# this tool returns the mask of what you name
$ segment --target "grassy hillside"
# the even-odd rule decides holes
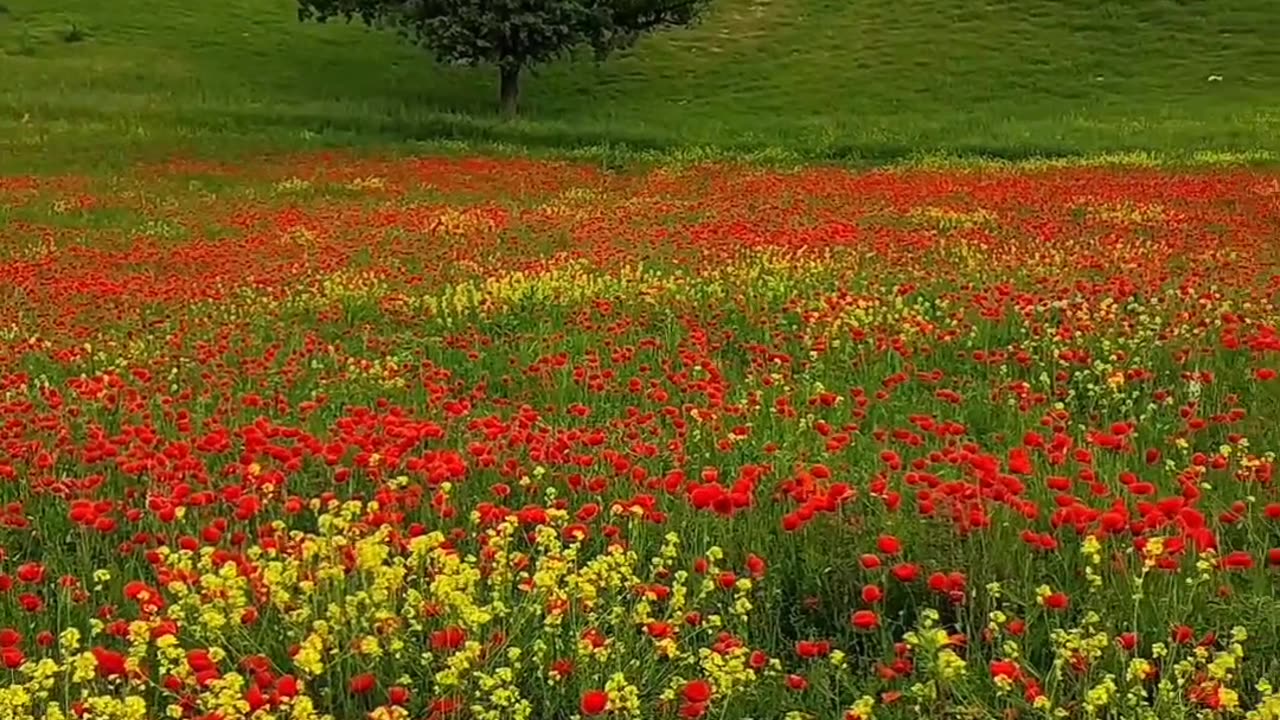
[[[439,67],[391,35],[347,25],[315,26],[296,23],[292,0],[111,0],[0,0],[0,138],[9,149],[171,144],[190,136],[251,135],[298,143],[318,133],[350,140],[450,137],[511,140],[534,145],[621,143],[651,147],[711,145],[739,148],[782,147],[819,157],[890,158],[913,151],[978,152],[1003,156],[1085,153],[1113,150],[1280,150],[1280,44],[1267,39],[1280,15],[1272,0],[984,0],[722,0],[701,27],[653,37],[604,66],[580,59],[548,67],[525,84],[525,120],[511,126],[496,122],[494,70]]]

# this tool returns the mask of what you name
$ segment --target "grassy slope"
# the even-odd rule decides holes
[[[308,132],[328,131],[346,139],[449,136],[563,145],[621,142],[640,145],[780,146],[816,156],[891,158],[911,151],[978,152],[1007,156],[1145,149],[1158,151],[1280,149],[1280,46],[1265,37],[1280,16],[1272,0],[1136,0],[1128,3],[1088,0],[723,0],[699,28],[654,37],[603,67],[584,60],[550,66],[526,84],[526,121],[506,127],[493,120],[494,73],[487,69],[439,68],[392,36],[355,27],[299,25],[290,0],[111,0],[0,0],[0,139],[12,150],[167,142],[184,133],[265,135],[290,143]],[[83,41],[67,42],[72,27],[88,34]]]

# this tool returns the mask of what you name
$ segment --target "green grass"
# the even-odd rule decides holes
[[[1016,159],[1136,151],[1182,156],[1198,150],[1280,153],[1280,45],[1267,39],[1277,14],[1270,0],[1136,0],[1126,3],[1079,0],[721,0],[702,26],[652,37],[602,66],[585,59],[551,65],[526,82],[523,120],[501,124],[495,114],[496,72],[487,68],[440,67],[390,34],[347,25],[299,25],[292,0],[226,0],[216,3],[157,0],[0,0],[0,153],[29,161],[184,148],[280,148],[450,139],[556,149],[606,145],[663,152],[697,147],[737,153],[769,149],[802,159],[895,160],[923,152]]]

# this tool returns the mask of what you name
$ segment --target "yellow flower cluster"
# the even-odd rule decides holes
[[[228,720],[325,720],[350,713],[350,704],[312,691],[387,661],[406,671],[397,681],[406,692],[456,700],[478,720],[529,720],[537,710],[528,688],[578,675],[597,680],[615,717],[640,718],[655,686],[674,700],[688,676],[705,678],[719,698],[752,691],[761,672],[777,668],[753,666],[750,649],[741,643],[716,644],[721,631],[741,631],[751,623],[757,589],[751,578],[721,581],[722,550],[711,548],[703,577],[681,568],[680,536],[671,532],[648,560],[615,541],[585,546],[579,536],[565,534],[568,514],[551,509],[545,524],[525,528],[515,516],[478,531],[478,554],[462,553],[439,531],[405,539],[364,521],[379,510],[377,502],[332,502],[321,508],[314,533],[273,525],[277,542],[247,547],[242,561],[224,561],[214,551],[161,548],[156,552],[172,578],[166,588],[171,602],[149,619],[131,622],[122,666],[129,677],[106,677],[94,653],[82,649],[82,637],[103,637],[103,622],[65,629],[59,639],[60,660],[44,659],[22,666],[22,679],[0,689],[0,719],[62,719],[71,711],[63,697],[71,697],[96,720],[146,720],[154,708],[175,719],[192,715],[154,685],[160,677],[179,684],[197,710]],[[246,698],[253,679],[225,666],[270,648],[287,649],[294,686],[289,695],[253,708]],[[386,703],[372,711],[371,720],[404,720],[406,708]],[[222,669],[207,678],[198,672],[205,665]],[[261,625],[251,627],[252,609]]]

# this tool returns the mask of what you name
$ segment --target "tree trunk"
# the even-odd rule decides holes
[[[500,107],[503,117],[511,118],[517,115],[519,100],[519,82],[520,66],[511,67],[503,66],[500,70]]]

